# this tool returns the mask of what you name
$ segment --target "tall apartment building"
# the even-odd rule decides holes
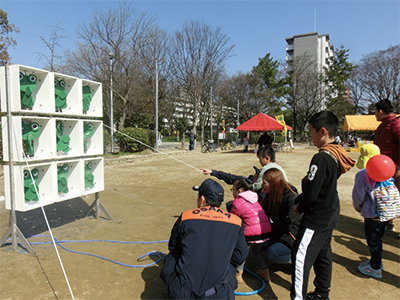
[[[288,70],[289,74],[292,70],[290,67],[291,63],[293,62],[295,57],[305,53],[306,52],[316,58],[317,66],[318,70],[322,71],[324,66],[328,66],[329,60],[334,54],[334,46],[330,44],[330,39],[329,34],[318,34],[318,32],[311,32],[313,33],[308,33],[296,35],[292,37],[286,38],[287,45],[286,48],[286,60],[289,66]]]
[[[317,71],[322,73],[324,71],[324,67],[328,67],[329,63],[329,58],[334,56],[334,46],[330,43],[330,39],[329,34],[318,34],[318,32],[310,32],[312,33],[299,34],[285,39],[287,43],[286,48],[286,61],[288,65],[286,70],[288,74],[292,74],[294,70],[294,66],[296,57],[307,54],[311,59],[315,59],[315,64]],[[323,100],[320,104],[320,108],[323,109],[325,108],[325,96],[322,96]]]

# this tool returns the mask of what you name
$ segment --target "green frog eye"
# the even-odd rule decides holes
[[[60,82],[59,80],[60,86],[64,88],[66,84],[64,80],[60,80]]]
[[[20,82],[22,79],[23,81],[24,75],[24,74],[20,72],[19,75]]]
[[[32,131],[38,131],[39,129],[39,124],[37,123],[32,123],[31,126],[30,125]]]
[[[33,169],[32,172],[33,177],[37,177],[39,172],[37,169]]]
[[[35,83],[37,80],[37,78],[34,74],[30,74],[28,77],[28,79],[31,83]]]
[[[24,170],[23,174],[24,172],[24,177],[25,179],[29,178],[29,172],[27,170]]]

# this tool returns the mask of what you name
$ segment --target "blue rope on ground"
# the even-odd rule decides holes
[[[67,251],[72,253],[86,255],[102,259],[122,266],[136,268],[142,268],[152,266],[156,264],[161,261],[162,257],[167,255],[159,251],[152,251],[145,254],[139,257],[137,261],[140,261],[143,257],[150,256],[156,256],[159,258],[152,263],[143,265],[137,265],[127,264],[110,259],[102,256],[89,253],[85,252],[77,251],[69,249],[62,245],[64,243],[78,243],[99,242],[103,242],[123,244],[147,244],[164,243],[169,241],[167,240],[156,241],[144,242],[129,242],[110,240],[58,240],[54,238],[55,243],[63,249]],[[31,245],[52,244],[52,240],[47,242],[30,242]],[[42,237],[47,237],[52,238],[47,235],[34,235],[27,238]]]
[[[244,267],[244,270],[261,281],[262,285],[261,288],[258,289],[250,292],[236,292],[235,290],[234,294],[237,295],[247,296],[256,294],[264,290],[265,286],[265,281],[260,277],[254,273],[249,270],[248,268]]]
[[[160,251],[151,251],[141,256],[137,259],[138,263],[142,258],[149,256],[158,256],[157,260],[152,263],[143,265],[135,265],[127,264],[110,259],[102,256],[89,253],[85,252],[77,251],[69,249],[61,244],[68,243],[79,243],[102,242],[124,244],[148,244],[165,243],[169,240],[152,241],[146,242],[131,242],[111,240],[58,240],[54,238],[55,243],[63,249],[67,251],[72,253],[85,255],[94,257],[108,261],[122,266],[136,268],[143,268],[152,266],[156,264],[161,261],[162,257],[167,255]],[[252,295],[256,294],[260,292],[265,288],[265,284],[264,280],[254,273],[249,270],[245,267],[246,272],[260,280],[262,284],[262,288],[249,292],[238,292],[234,291],[235,295],[241,295],[245,296]],[[53,244],[52,240],[45,242],[30,242],[31,246],[32,245]],[[47,235],[33,235],[26,238],[44,237],[51,238],[51,236]],[[11,245],[11,243],[5,243],[5,245]]]

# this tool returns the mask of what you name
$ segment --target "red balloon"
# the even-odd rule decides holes
[[[366,165],[366,167],[367,175],[375,181],[380,182],[385,181],[394,176],[396,168],[394,163],[392,159],[389,157],[385,155],[378,155],[371,157],[368,161]]]

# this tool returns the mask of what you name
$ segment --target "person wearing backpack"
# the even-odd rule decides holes
[[[382,182],[378,182],[369,176],[366,166],[369,159],[381,153],[375,149],[371,148],[367,156],[365,155],[361,155],[358,160],[357,165],[361,170],[356,173],[355,182],[352,193],[353,206],[357,212],[361,213],[361,216],[364,217],[364,227],[366,239],[370,252],[371,258],[358,266],[358,270],[363,274],[378,279],[382,278],[382,271],[384,268],[382,262],[382,238],[390,221],[387,217],[381,216],[378,210],[377,201],[381,194],[387,194],[388,188],[390,188],[391,198],[395,197],[399,201],[399,193],[396,186],[394,184],[394,179],[390,178]],[[389,201],[385,201],[381,203],[391,202]],[[384,191],[381,189],[387,189]]]

